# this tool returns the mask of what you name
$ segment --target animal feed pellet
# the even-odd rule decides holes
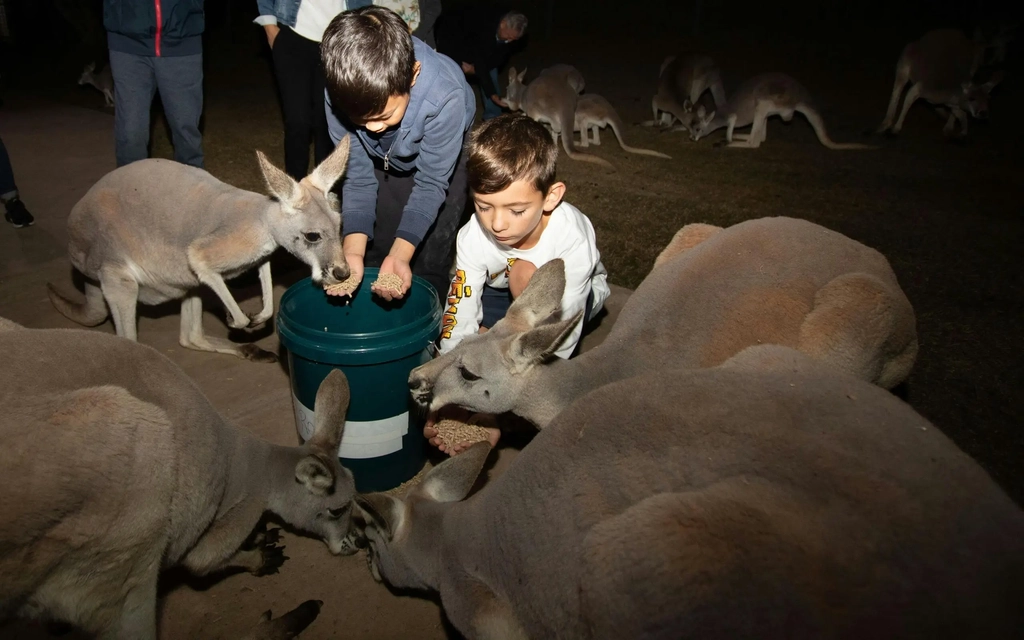
[[[360,279],[354,274],[349,276],[346,280],[325,287],[325,291],[334,295],[350,295],[357,287],[360,281]]]
[[[403,282],[401,277],[393,273],[386,273],[379,275],[378,279],[372,284],[375,286],[401,294],[403,287]]]
[[[458,444],[465,443],[470,443],[470,444],[488,439],[488,431],[482,427],[476,425],[464,423],[460,421],[451,419],[442,419],[433,426],[438,432],[437,437],[441,439],[447,450]]]

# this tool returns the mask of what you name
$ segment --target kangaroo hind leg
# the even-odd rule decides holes
[[[237,344],[228,340],[209,337],[205,335],[202,322],[203,315],[202,308],[202,301],[198,294],[194,292],[182,299],[181,312],[181,324],[179,336],[179,344],[184,347],[195,350],[222,353],[232,355],[257,362],[276,362],[278,358],[271,352],[262,349],[254,344]]]

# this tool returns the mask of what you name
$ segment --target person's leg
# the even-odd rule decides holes
[[[318,47],[313,48],[312,59],[310,63],[313,70],[312,95],[311,94],[312,123],[314,146],[314,160],[318,166],[335,149],[329,133],[326,115],[325,98],[325,77]]]
[[[134,55],[111,50],[109,62],[114,83],[115,118],[114,127],[116,164],[119,167],[148,157],[148,148],[150,128],[150,113],[153,97],[156,90],[156,82],[153,65],[154,58]]]
[[[34,224],[34,219],[20,199],[16,185],[10,159],[2,140],[0,138],[0,199],[5,207],[5,220],[17,228],[28,226]]]
[[[155,58],[156,81],[167,120],[171,130],[175,161],[200,168],[204,168],[204,159],[202,146],[202,135],[199,129],[199,124],[203,108],[203,82],[202,54]]]
[[[314,64],[319,65],[319,52],[315,42],[302,37],[286,26],[282,26],[272,49],[273,64],[279,90],[284,121],[285,172],[298,181],[309,174],[309,147],[313,116],[311,98],[314,82]],[[320,112],[324,112],[324,96],[321,88],[319,99]],[[315,52],[315,60],[310,59],[310,48],[304,45],[313,45],[311,49]],[[326,115],[321,113],[323,119],[326,127]]]
[[[481,321],[481,327],[489,329],[493,327],[495,323],[505,316],[512,302],[511,290],[491,287],[485,284],[481,296],[481,302],[483,313],[483,317]]]
[[[404,209],[414,185],[414,175],[400,176],[385,173],[379,165],[374,170],[378,183],[378,189],[374,237],[367,249],[364,259],[364,267],[379,267],[390,252]]]
[[[485,121],[495,118],[503,113],[502,107],[493,102],[489,96],[484,94],[485,92],[481,89],[483,108],[482,120]],[[498,69],[492,69],[488,72],[495,87],[499,87],[498,80]]]
[[[453,261],[454,246],[459,225],[467,204],[468,193],[466,168],[467,154],[462,154],[457,162],[456,167],[450,182],[446,199],[434,223],[421,243],[411,265],[413,273],[427,280],[437,291],[440,297],[445,296],[450,282],[450,272]]]

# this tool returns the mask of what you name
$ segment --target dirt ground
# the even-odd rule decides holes
[[[990,123],[973,122],[967,144],[952,144],[941,136],[943,120],[923,104],[915,105],[898,140],[876,139],[878,150],[833,152],[822,147],[803,118],[769,123],[766,143],[758,151],[714,148],[722,132],[700,142],[632,125],[650,117],[649,102],[662,58],[690,46],[705,49],[722,65],[727,92],[750,74],[782,69],[800,79],[816,96],[833,140],[851,142],[882,119],[891,88],[893,67],[902,45],[932,23],[870,31],[871,46],[864,46],[867,30],[814,29],[814,39],[762,28],[753,20],[728,29],[719,7],[718,22],[700,38],[639,32],[624,36],[609,21],[572,31],[560,13],[558,38],[538,36],[512,64],[528,67],[527,81],[551,63],[572,63],[585,75],[588,91],[606,96],[622,114],[628,143],[668,153],[671,160],[625,154],[606,129],[596,153],[614,164],[613,172],[561,157],[558,175],[568,183],[567,199],[591,217],[612,283],[635,288],[674,231],[692,221],[727,226],[751,218],[782,215],[809,219],[872,246],[888,257],[917,314],[921,352],[904,394],[906,400],[985,467],[1019,503],[1024,503],[1024,412],[1021,401],[1024,302],[1020,249],[1024,234],[1023,133],[1014,120],[1024,106],[1020,45],[1012,49],[1006,81],[994,93]],[[113,164],[112,119],[98,92],[73,85],[83,62],[70,53],[47,58],[47,68],[14,75],[0,110],[0,134],[9,148],[24,198],[37,217],[37,226],[22,231],[0,226],[0,314],[33,327],[71,327],[46,301],[44,282],[69,283],[63,224],[70,206]],[[321,542],[289,533],[285,538],[289,560],[277,575],[257,579],[245,574],[202,580],[169,574],[162,591],[161,638],[232,637],[268,608],[279,614],[310,598],[323,599],[324,611],[302,638],[454,638],[434,600],[394,592],[372,581],[362,556],[332,558]],[[212,19],[206,47],[205,145],[208,170],[231,184],[262,191],[253,149],[283,162],[282,130],[272,72],[251,16],[237,11],[219,24]],[[194,376],[217,407],[236,423],[274,442],[289,443],[295,439],[286,373],[279,367],[241,362],[227,356],[189,352],[177,347],[177,309],[144,309],[139,339],[160,349]],[[303,274],[282,255],[275,258],[276,293]],[[46,637],[39,625],[0,626],[2,637]],[[220,306],[207,306],[207,330],[226,336]],[[158,119],[153,154],[168,157],[171,149]],[[248,307],[256,307],[256,288],[242,289]],[[268,334],[259,343],[276,349],[276,336]],[[497,474],[515,454],[506,448]]]

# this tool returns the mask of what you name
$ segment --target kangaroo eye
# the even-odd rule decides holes
[[[460,365],[459,370],[460,374],[464,380],[472,382],[478,380],[482,377],[477,375],[476,375],[471,372],[464,366]]]
[[[310,243],[316,243],[320,241],[322,237],[320,233],[316,232],[307,232],[303,234],[306,241]]]
[[[338,519],[342,517],[349,509],[349,505],[339,508],[331,508],[328,510],[331,518],[334,519]]]

